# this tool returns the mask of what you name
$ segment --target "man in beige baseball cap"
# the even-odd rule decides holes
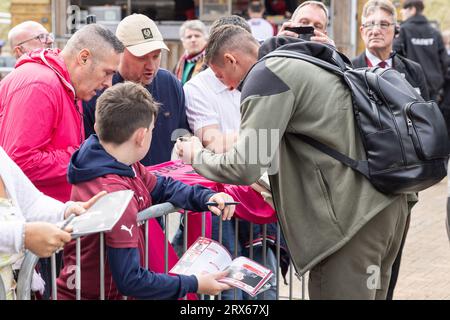
[[[126,48],[119,67],[119,72],[124,79],[140,83],[144,85],[150,84],[157,73],[160,66],[161,56],[161,49],[169,50],[163,41],[163,38],[154,21],[142,14],[133,14],[124,18],[119,24],[116,31],[116,35]]]
[[[186,115],[184,92],[181,83],[172,73],[160,67],[162,50],[170,51],[165,44],[163,38],[154,21],[142,14],[133,14],[124,18],[119,24],[116,31],[116,37],[124,44],[125,49],[120,61],[118,71],[113,78],[113,85],[125,81],[131,81],[142,84],[152,95],[156,101],[160,103],[159,115],[156,120],[150,152],[140,162],[147,166],[169,161],[174,143],[172,136],[176,139],[174,132],[183,132],[190,131]],[[95,111],[95,105],[101,91],[93,99],[83,105],[85,134],[87,138],[94,133]]]
[[[163,38],[154,21],[142,14],[135,14],[128,16],[121,21],[116,31],[116,35],[122,42],[127,49],[135,56],[140,57],[150,52],[160,49],[169,50],[163,41]]]

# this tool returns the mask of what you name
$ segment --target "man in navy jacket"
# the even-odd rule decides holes
[[[172,148],[177,137],[190,131],[187,120],[185,108],[185,98],[181,83],[169,71],[160,68],[161,50],[169,50],[163,41],[162,36],[154,22],[146,16],[141,14],[133,14],[123,19],[118,26],[116,35],[125,46],[125,51],[121,59],[118,71],[113,78],[113,84],[129,81],[140,83],[146,88],[160,105],[160,110],[156,120],[152,143],[149,152],[140,162],[146,166],[162,163],[170,160]],[[96,101],[102,92],[100,92],[88,102],[83,104],[85,135],[87,139],[94,131]]]

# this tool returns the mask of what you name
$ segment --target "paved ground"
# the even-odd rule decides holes
[[[398,282],[394,297],[396,299],[450,299],[450,246],[445,227],[446,206],[447,196],[447,179],[430,188],[419,194],[419,202],[412,211],[411,223],[408,236],[406,240]]]

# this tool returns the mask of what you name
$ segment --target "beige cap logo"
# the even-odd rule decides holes
[[[144,36],[144,39],[149,39],[153,38],[153,36],[150,28],[145,28],[141,30],[143,31],[142,32]]]
[[[124,18],[119,24],[116,31],[116,36],[133,55],[139,57],[159,49],[169,50],[165,44],[162,36],[155,23],[151,19],[144,15],[140,14],[133,14]]]

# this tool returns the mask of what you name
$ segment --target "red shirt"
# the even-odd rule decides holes
[[[124,213],[111,232],[105,234],[106,245],[113,248],[138,248],[141,260],[140,265],[144,266],[145,235],[143,226],[137,227],[137,213],[151,206],[152,202],[150,194],[156,183],[156,177],[147,171],[143,165],[137,163],[132,166],[136,173],[136,177],[132,178],[112,174],[74,185],[72,191],[71,199],[75,201],[85,201],[104,189],[109,192],[131,189],[135,192],[132,200]],[[81,299],[100,299],[100,278],[99,274],[100,262],[100,238],[98,234],[81,237]],[[58,299],[75,299],[76,292],[75,287],[76,241],[74,240],[64,247],[64,266],[57,281],[58,289]],[[122,296],[117,289],[112,278],[106,254],[105,255],[105,299],[122,299]],[[152,218],[149,222],[156,228],[160,228],[156,220]]]

